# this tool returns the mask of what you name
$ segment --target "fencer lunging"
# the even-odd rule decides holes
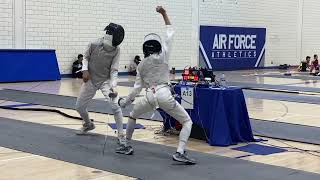
[[[124,31],[123,26],[111,23],[105,28],[106,33],[104,37],[97,40],[89,44],[85,53],[82,70],[83,72],[83,83],[81,88],[79,97],[77,98],[76,107],[77,112],[79,113],[84,122],[83,126],[78,134],[85,134],[89,131],[95,129],[95,125],[91,121],[88,113],[87,108],[90,102],[95,95],[97,90],[101,90],[107,101],[112,108],[117,127],[118,133],[119,143],[123,144],[125,141],[123,130],[123,116],[122,111],[118,103],[118,98],[116,89],[117,85],[118,71],[119,64],[120,50],[119,46],[124,38]]]
[[[137,118],[142,114],[160,108],[177,120],[181,123],[183,127],[180,133],[179,140],[179,144],[176,153],[172,156],[173,160],[190,164],[195,164],[195,161],[187,156],[185,152],[185,147],[191,132],[192,124],[191,118],[182,106],[175,100],[170,91],[169,82],[169,67],[168,63],[174,31],[166,12],[164,8],[157,6],[156,11],[162,15],[166,25],[167,30],[165,39],[162,41],[159,35],[152,33],[145,36],[143,47],[144,58],[138,66],[137,69],[137,75],[133,91],[126,97],[119,99],[119,106],[124,107],[134,101],[135,97],[141,92],[142,88],[146,88],[146,95],[135,104],[128,120],[128,124],[126,132],[126,137],[129,143],[132,138]],[[133,148],[128,144],[126,147],[122,145],[122,149],[118,151],[119,153],[130,154],[127,152],[133,152]]]

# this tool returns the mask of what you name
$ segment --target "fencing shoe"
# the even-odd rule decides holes
[[[132,155],[134,151],[132,147],[133,146],[120,145],[118,148],[117,147],[115,152],[120,154],[131,155]]]
[[[90,131],[94,129],[95,129],[95,125],[92,123],[90,124],[84,124],[82,128],[81,126],[81,128],[77,133],[77,135],[84,135],[88,133]]]
[[[182,154],[178,152],[177,151],[174,155],[173,153],[172,159],[175,161],[184,163],[188,165],[192,165],[196,164],[196,161],[193,159],[188,157],[186,153]]]

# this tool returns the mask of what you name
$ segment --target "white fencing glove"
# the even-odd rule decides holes
[[[123,108],[124,108],[128,105],[132,103],[134,100],[131,100],[126,97],[124,98],[119,98],[118,103],[119,106]]]

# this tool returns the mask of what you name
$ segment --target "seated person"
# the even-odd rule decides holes
[[[315,75],[316,74],[318,73],[319,69],[318,55],[315,54],[314,56],[314,60],[311,62],[310,73],[311,74]]]
[[[129,67],[129,75],[131,75],[135,76],[137,74],[136,69],[140,62],[141,61],[140,56],[136,55],[138,56],[135,56],[134,60],[132,61]]]
[[[78,58],[73,64],[72,69],[72,77],[75,78],[82,78],[82,64],[83,56],[84,55],[80,54],[79,53]]]
[[[308,56],[307,55],[306,60],[302,60],[298,68],[298,71],[302,72],[306,72],[307,70],[308,67],[309,69],[310,58],[312,57]]]
[[[307,64],[307,68],[310,69],[310,67],[311,57],[309,56],[306,57]]]

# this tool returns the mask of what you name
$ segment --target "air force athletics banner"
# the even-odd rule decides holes
[[[266,33],[266,29],[264,28],[231,27],[211,26],[200,26],[200,65],[205,66],[211,69],[218,70],[225,70],[246,69],[255,68],[264,66],[265,51]]]

